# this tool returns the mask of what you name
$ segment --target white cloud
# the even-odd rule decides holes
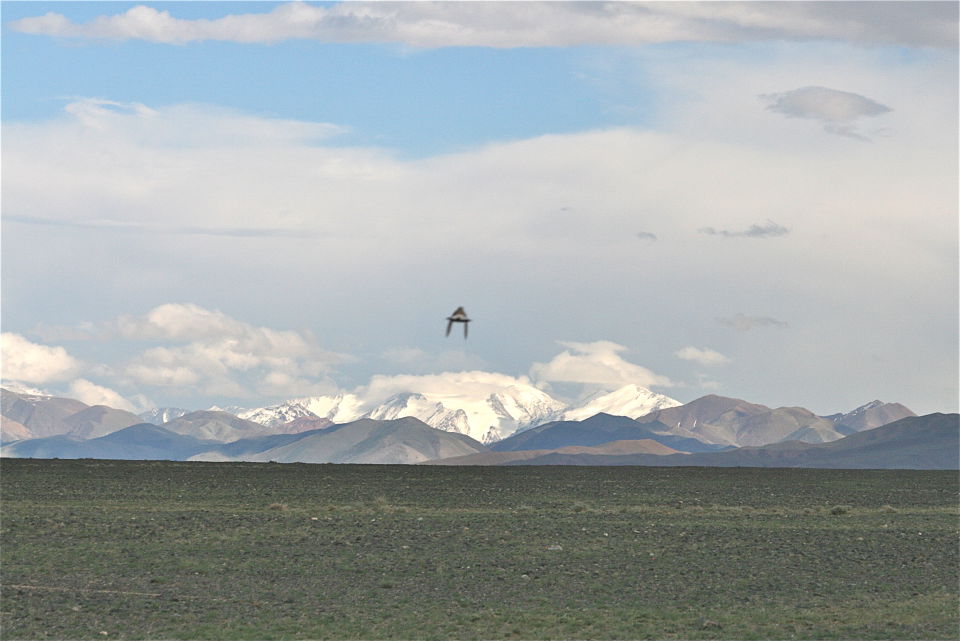
[[[780,93],[766,94],[760,97],[768,103],[767,109],[789,117],[808,118],[831,122],[850,122],[862,117],[876,116],[892,111],[889,107],[859,94],[822,87],[805,87]]]
[[[132,412],[142,412],[151,407],[152,403],[142,396],[137,399],[137,405],[130,401],[114,390],[97,384],[82,378],[71,381],[69,388],[69,396],[89,405],[103,405]]]
[[[103,296],[80,304],[135,300],[144,309],[160,291],[166,300],[199,300],[229,310],[267,306],[284,327],[310,325],[327,344],[376,355],[401,340],[430,354],[448,346],[436,324],[450,309],[423,312],[440,299],[462,301],[479,317],[464,350],[521,372],[558,335],[616,336],[619,344],[683,345],[715,330],[718,317],[741,329],[764,324],[732,316],[739,310],[761,309],[767,319],[786,319],[804,335],[788,346],[774,333],[754,332],[737,348],[736,379],[759,389],[796,387],[814,379],[830,394],[855,379],[874,396],[887,389],[879,371],[864,379],[860,356],[880,347],[891,362],[923,354],[931,386],[954,373],[955,333],[956,301],[942,291],[956,292],[956,69],[946,55],[916,54],[901,65],[865,48],[773,47],[771,62],[713,58],[686,66],[651,53],[641,61],[655,88],[683,91],[685,101],[668,94],[655,131],[626,128],[537,137],[418,160],[403,160],[382,151],[323,146],[294,136],[255,140],[241,147],[216,138],[195,146],[163,145],[163,132],[189,126],[168,107],[99,112],[99,129],[70,114],[56,121],[4,125],[4,259],[32,276],[4,282],[4,302],[12,309],[61,291],[85,292],[95,282]],[[838,86],[896,108],[883,117],[893,133],[877,145],[855,145],[834,136],[810,136],[810,121],[766,111],[755,96],[782,88],[788,86]],[[159,362],[168,380],[203,391],[208,385],[185,382],[197,361],[218,363],[221,356],[186,349],[195,342],[219,352],[233,348],[216,344],[216,332],[233,325],[214,314],[204,319],[181,309],[188,320],[135,318],[131,336],[180,337]],[[207,383],[240,379],[249,394],[274,371],[311,382],[314,377],[265,362],[243,371],[241,354],[223,359],[226,374],[205,375]],[[791,233],[767,242],[719,242],[696,231],[710,224],[738,233],[771,218]],[[263,238],[221,238],[196,235],[199,231],[263,230]],[[643,362],[658,373],[677,365],[669,351]],[[198,122],[216,126],[216,110],[193,106]],[[776,383],[759,374],[789,360]],[[637,230],[656,230],[657,242],[637,243]],[[77,253],[75,247],[99,247],[110,240],[114,251]],[[906,319],[901,310],[920,308],[932,313]],[[904,324],[877,323],[876,318],[902,318]],[[367,380],[369,368],[350,382]],[[724,353],[730,344],[710,343]]]
[[[250,325],[216,310],[210,310],[194,304],[164,304],[153,309],[143,316],[124,316],[111,324],[120,338],[128,340],[159,340],[175,344],[147,349],[131,360],[124,369],[125,374],[141,385],[187,389],[193,387],[203,393],[234,397],[248,397],[254,395],[300,395],[326,393],[333,388],[326,375],[336,365],[349,360],[347,356],[322,349],[309,331],[281,330]]]
[[[10,22],[11,28],[21,32],[67,38],[119,40],[136,39],[173,44],[212,40],[248,43],[269,43],[289,39],[313,39],[330,42],[394,42],[419,47],[469,46],[505,47],[598,44],[629,45],[676,41],[738,42],[742,41],[831,39],[855,42],[950,47],[956,42],[956,8],[946,3],[905,3],[653,2],[612,2],[570,3],[562,2],[484,3],[436,2],[346,2],[324,7],[295,2],[280,5],[270,12],[231,15],[215,19],[179,19],[164,10],[139,5],[121,14],[103,15],[80,25],[55,12]]]
[[[396,394],[415,391],[427,394],[436,399],[485,399],[490,395],[515,385],[528,386],[532,384],[527,377],[516,377],[500,373],[476,371],[447,372],[436,374],[419,375],[403,374],[390,376],[384,375],[373,375],[368,384],[358,388],[355,392],[367,405],[368,410]]]
[[[0,338],[2,350],[2,378],[17,381],[41,385],[58,381],[64,381],[74,376],[81,369],[81,363],[67,352],[65,348],[58,346],[50,346],[33,343],[21,335],[5,331]]]
[[[698,348],[691,346],[687,346],[675,352],[676,356],[684,360],[692,361],[706,366],[719,365],[727,363],[731,360],[722,354],[710,348]]]
[[[768,103],[768,110],[791,117],[818,120],[824,123],[824,129],[830,133],[865,139],[857,130],[853,123],[861,118],[878,116],[890,112],[891,108],[859,94],[815,86],[809,86],[785,92],[760,95],[761,99]]]
[[[619,354],[628,348],[610,341],[599,341],[587,343],[560,341],[561,345],[568,348],[546,363],[535,363],[530,370],[530,376],[536,381],[546,383],[573,383],[598,387],[610,391],[632,384],[644,387],[658,386],[665,387],[671,386],[672,382],[667,377],[656,374],[644,367],[624,360]]]

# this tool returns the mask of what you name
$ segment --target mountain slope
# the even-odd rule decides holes
[[[160,425],[169,422],[186,414],[190,413],[190,410],[172,407],[164,407],[162,408],[156,408],[139,414],[139,417],[145,422]]]
[[[741,399],[723,397],[715,395],[708,395],[680,406],[655,411],[636,419],[641,424],[659,422],[667,426],[670,432],[677,435],[698,439],[707,443],[730,445],[738,445],[736,435],[740,425],[747,419],[771,411],[768,407],[747,402]]]
[[[811,443],[829,442],[861,430],[879,426],[891,421],[913,415],[910,410],[899,404],[887,404],[876,401],[847,414],[821,417],[802,407],[782,407],[774,409],[739,399],[708,395],[681,406],[656,411],[637,419],[640,424],[657,421],[668,426],[670,433],[682,436],[697,438],[706,442],[739,446],[759,446],[786,440],[798,440]]]
[[[274,434],[275,430],[260,424],[241,419],[228,412],[203,410],[189,413],[161,426],[176,433],[200,438],[226,442],[254,436],[262,436]]]
[[[656,457],[647,455],[603,456],[591,455],[567,456],[562,464],[591,465],[700,466],[746,467],[795,467],[849,469],[960,469],[960,414],[933,414],[918,417],[908,417],[892,423],[826,443],[811,444],[794,441],[777,443],[759,447],[746,447],[720,452]],[[559,461],[541,457],[522,461],[516,461],[506,464],[555,464]]]
[[[899,403],[885,403],[879,400],[875,400],[847,413],[834,418],[834,422],[837,427],[837,430],[847,434],[874,428],[911,416],[917,416],[911,410]]]
[[[228,460],[320,463],[364,463],[395,464],[418,463],[426,460],[471,454],[486,449],[482,444],[465,435],[450,433],[430,427],[416,418],[407,417],[388,421],[365,419],[297,435],[282,435],[291,441],[258,452],[233,455]],[[195,456],[191,460],[227,460],[229,448],[218,448],[214,451]]]
[[[63,435],[23,441],[0,448],[0,455],[7,457],[32,458],[61,458],[65,459],[86,458],[129,460],[181,460],[210,448],[212,442],[178,434],[161,427],[146,422],[121,429],[101,437],[85,440]]]
[[[0,388],[0,413],[6,418],[20,424],[29,431],[30,437],[37,438],[52,436],[69,432],[71,428],[65,425],[63,421],[70,416],[87,408],[86,404],[73,399],[29,394],[23,394]]]
[[[711,446],[696,439],[679,436],[670,433],[667,427],[661,423],[641,424],[630,418],[600,413],[582,421],[555,421],[516,434],[508,438],[490,445],[490,449],[497,451],[512,451],[537,449],[552,450],[572,446],[596,446],[613,441],[650,439],[679,451],[711,451],[723,446]]]
[[[682,405],[679,401],[634,384],[630,384],[609,393],[594,396],[579,406],[563,412],[562,419],[576,421],[583,420],[600,413],[635,418],[647,415],[654,411]]]
[[[87,439],[96,438],[124,428],[142,423],[142,418],[128,411],[111,408],[103,405],[94,405],[75,413],[64,419],[63,423],[70,428],[67,434],[74,437]]]
[[[315,419],[320,418],[304,406],[301,402],[293,401],[286,403],[237,413],[237,417],[269,427],[277,428],[298,419]]]

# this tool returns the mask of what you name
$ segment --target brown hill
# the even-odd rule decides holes
[[[17,421],[10,419],[5,416],[0,416],[0,442],[6,443],[18,440],[29,439],[34,438],[29,429]]]
[[[219,411],[195,411],[187,414],[166,423],[162,427],[179,434],[190,436],[200,439],[215,440],[223,442],[228,442],[245,438],[275,434],[275,430],[266,426],[239,418],[227,412]]]
[[[673,434],[695,438],[708,443],[727,445],[739,445],[737,433],[743,423],[752,417],[769,413],[771,409],[763,405],[750,403],[741,399],[731,398],[714,395],[708,395],[680,406],[656,411],[635,420],[642,424],[660,422],[667,426]]]
[[[274,435],[267,439],[259,439],[266,447],[252,451],[248,447],[242,452],[234,452],[233,443],[194,456],[189,460],[220,461],[261,461],[321,463],[411,464],[433,459],[460,456],[485,451],[485,446],[466,435],[437,430],[412,416],[391,420],[363,419],[301,434]]]
[[[69,433],[74,428],[63,423],[68,417],[87,408],[86,404],[73,399],[12,392],[5,389],[0,389],[0,414],[6,418],[22,425],[30,432],[32,438],[39,438]]]
[[[849,469],[959,469],[960,463],[960,414],[937,414],[909,417],[874,429],[856,433],[835,441],[814,444],[795,441],[782,442],[760,447],[745,447],[722,452],[664,456],[660,457],[640,454],[632,455],[551,455],[506,463],[510,465],[538,465],[551,464],[586,465],[700,466],[745,467],[795,467]]]
[[[320,429],[324,429],[334,425],[333,421],[327,418],[315,417],[300,417],[283,424],[276,428],[276,433],[294,434],[309,431]]]
[[[100,437],[133,425],[143,423],[142,419],[133,413],[100,405],[95,405],[84,409],[64,419],[63,423],[69,428],[67,435],[85,439]]]
[[[802,407],[784,407],[773,409],[766,406],[747,402],[739,399],[708,395],[681,406],[660,410],[637,419],[637,423],[646,424],[658,422],[666,425],[670,433],[680,436],[696,438],[708,443],[742,446],[759,446],[786,440],[798,440],[810,443],[818,443],[836,440],[857,430],[846,428],[838,428],[837,417],[821,417]],[[895,407],[887,411],[877,409],[867,420],[876,423],[873,427],[883,424],[884,417],[895,416],[900,419],[913,413],[901,415]]]
[[[835,418],[835,422],[839,429],[848,428],[846,432],[868,430],[911,416],[917,416],[914,412],[899,403],[886,403],[876,400],[853,411]]]

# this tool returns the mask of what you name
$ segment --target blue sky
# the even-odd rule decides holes
[[[359,389],[376,377],[415,377],[462,369],[504,375],[572,396],[637,382],[685,402],[709,392],[830,413],[881,397],[921,412],[957,409],[957,82],[955,3],[228,3],[2,2],[4,383],[140,409],[153,405],[260,405],[284,398]],[[442,336],[443,318],[461,304],[476,318],[469,341],[456,343]]]
[[[331,43],[299,40],[251,45],[227,42],[203,42],[180,46],[131,40],[119,42],[51,42],[6,29],[4,35],[4,117],[15,121],[54,117],[74,97],[100,96],[118,101],[162,105],[192,102],[227,106],[260,116],[336,123],[348,130],[334,142],[343,145],[377,145],[407,156],[421,156],[457,150],[490,142],[553,133],[566,133],[613,125],[644,124],[655,107],[639,73],[625,84],[616,67],[630,63],[631,53],[588,46],[499,49],[476,47],[417,49],[393,43]],[[4,23],[53,10],[81,23],[103,13],[120,14],[137,4],[119,3],[14,3],[4,3]],[[232,14],[271,10],[271,3],[164,3],[157,5],[179,17],[214,18]]]

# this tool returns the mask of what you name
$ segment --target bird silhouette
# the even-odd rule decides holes
[[[464,333],[464,338],[466,339],[468,335],[468,323],[472,320],[468,318],[462,306],[456,309],[451,316],[447,316],[448,324],[446,330],[446,336],[449,336],[454,323],[463,323]]]

